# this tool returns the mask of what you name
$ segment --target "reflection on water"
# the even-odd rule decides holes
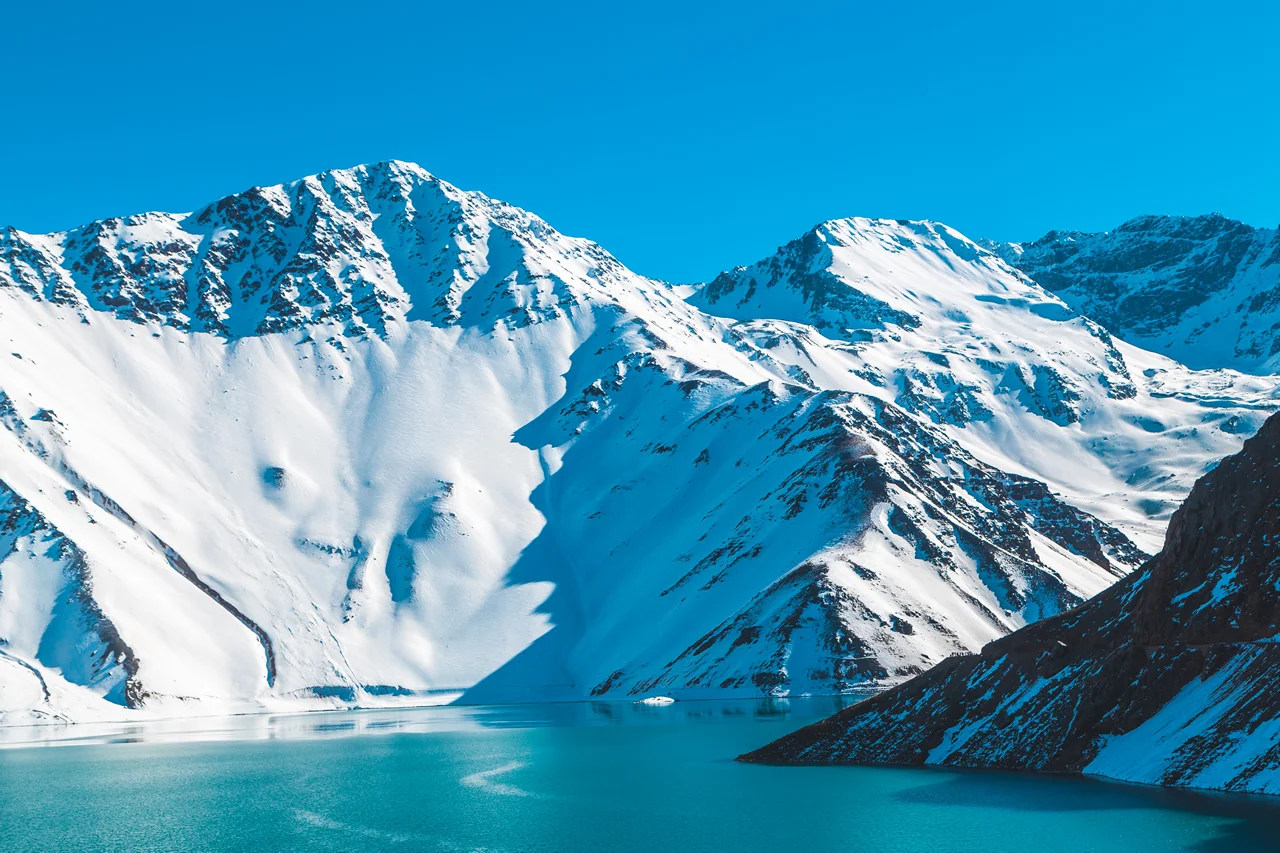
[[[710,723],[737,720],[812,720],[832,714],[872,693],[845,696],[682,701],[660,707],[627,701],[601,701],[513,705],[469,706],[455,705],[397,709],[378,709],[277,714],[260,714],[127,722],[0,727],[0,747],[21,747],[53,745],[320,739],[368,734],[452,732],[490,728],[517,729],[568,726]]]

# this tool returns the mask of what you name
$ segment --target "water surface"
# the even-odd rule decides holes
[[[781,768],[737,764],[731,758],[835,709],[835,699],[744,702],[684,702],[663,708],[611,703],[312,714],[74,730],[80,743],[56,748],[0,748],[0,850],[288,851],[645,851],[839,850],[908,853],[1227,851],[1234,853],[1280,850],[1280,806],[1268,799],[1189,794],[1070,778],[987,772],[851,768]]]

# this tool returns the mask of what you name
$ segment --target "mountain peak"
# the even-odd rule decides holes
[[[103,220],[53,235],[27,235],[12,228],[0,235],[0,286],[16,286],[35,296],[143,323],[151,322],[232,337],[276,332],[319,323],[338,323],[349,335],[383,334],[391,323],[420,318],[439,325],[525,324],[553,317],[588,298],[585,291],[565,292],[565,282],[638,279],[597,245],[560,234],[533,214],[448,184],[416,164],[398,159],[322,172],[287,183],[255,187],[223,197],[188,214],[151,213]]]
[[[863,217],[838,217],[815,225],[810,231],[821,239],[834,241],[849,245],[865,239],[885,239],[931,247],[940,250],[954,250],[964,245],[983,253],[988,252],[985,248],[944,223],[932,220],[918,220]]]
[[[988,306],[1009,303],[1054,303],[1048,311],[1061,316],[1071,313],[1053,297],[1031,285],[990,250],[948,226],[937,221],[854,217],[824,221],[758,263],[723,272],[691,299],[709,312],[738,319],[771,318],[807,323],[836,338],[863,338],[865,330],[893,325],[908,329],[917,328],[926,318],[972,311],[974,299]]]

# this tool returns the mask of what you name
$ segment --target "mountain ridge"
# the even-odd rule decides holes
[[[1280,346],[1276,330],[1280,305],[1280,230],[1254,227],[1216,213],[1197,216],[1139,215],[1106,232],[1054,231],[1031,243],[982,242],[987,248],[1120,336],[1149,349],[1167,354],[1192,367],[1231,367],[1252,372],[1275,373]]]
[[[315,174],[287,184],[250,188],[184,214],[150,213],[113,218],[46,235],[29,235],[10,227],[0,232],[0,282],[54,302],[113,313],[120,318],[233,337],[276,332],[330,320],[344,324],[351,334],[382,333],[389,321],[409,319],[412,311],[441,325],[495,322],[503,313],[516,322],[535,322],[582,297],[559,290],[561,262],[585,264],[604,280],[621,274],[622,266],[595,243],[562,236],[538,217],[477,193],[463,192],[414,164],[394,160]],[[492,239],[503,251],[476,253],[475,244]],[[538,254],[545,236],[557,247],[556,257]]]
[[[1155,784],[1280,793],[1280,726],[1271,688],[1280,615],[1275,572],[1276,499],[1280,492],[1276,452],[1280,445],[1280,417],[1273,415],[1243,449],[1200,479],[1171,522],[1164,550],[1139,570],[1082,606],[993,642],[976,655],[952,658],[915,680],[742,757],[746,761],[794,763],[888,763],[1074,771]]]

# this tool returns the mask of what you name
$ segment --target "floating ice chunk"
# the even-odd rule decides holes
[[[674,698],[667,696],[650,696],[638,701],[641,704],[659,706],[663,706],[672,704],[676,701]]]

